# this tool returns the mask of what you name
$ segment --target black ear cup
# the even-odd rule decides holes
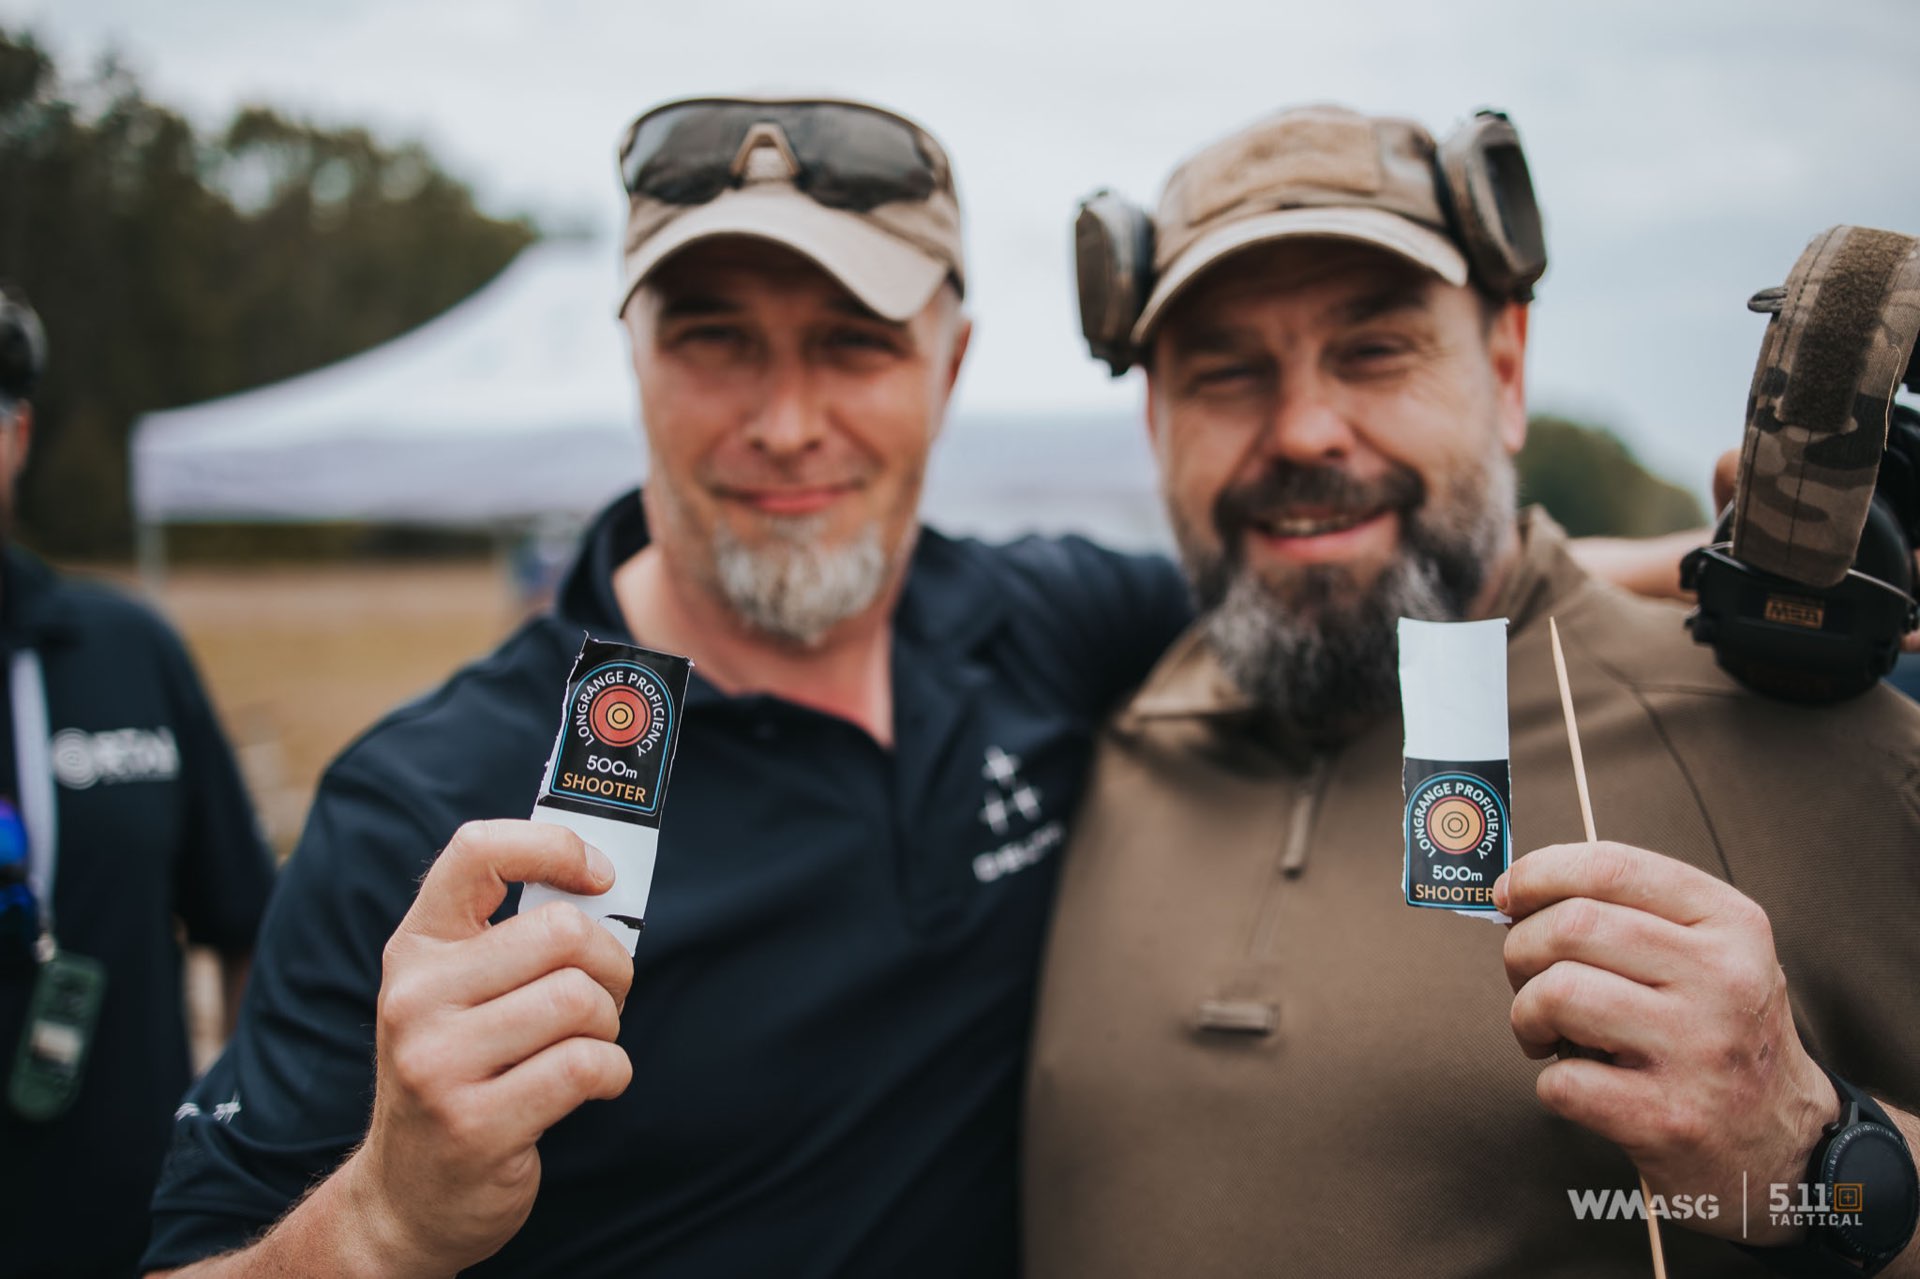
[[[1074,227],[1074,256],[1082,330],[1092,355],[1107,363],[1113,376],[1123,375],[1134,361],[1131,330],[1144,309],[1152,285],[1153,225],[1148,213],[1109,190],[1099,191],[1082,202]]]
[[[1712,544],[1688,554],[1682,565],[1682,584],[1697,594],[1698,605],[1685,622],[1695,641],[1713,646],[1718,664],[1737,680],[1766,695],[1801,703],[1830,703],[1864,693],[1894,668],[1904,635],[1916,627],[1914,546],[1920,527],[1920,415],[1904,405],[1893,406],[1887,443],[1851,570],[1836,585],[1822,590],[1763,572],[1731,555],[1734,513],[1731,507],[1719,519]]]
[[[1524,302],[1532,300],[1534,286],[1548,266],[1543,223],[1518,133],[1505,113],[1483,110],[1447,137],[1438,148],[1436,164],[1439,189],[1459,243],[1480,286],[1494,296]]]

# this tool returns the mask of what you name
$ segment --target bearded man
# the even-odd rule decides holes
[[[1513,456],[1525,438],[1529,277],[1486,243],[1525,222],[1478,220],[1425,128],[1323,106],[1279,114],[1204,149],[1174,172],[1153,222],[1155,283],[1126,338],[1147,372],[1148,422],[1173,523],[1203,614],[1106,730],[1068,856],[1043,980],[1029,1085],[1025,1182],[1031,1276],[1608,1275],[1646,1272],[1646,1212],[1665,1217],[1673,1274],[1750,1274],[1765,1260],[1794,1274],[1920,1273],[1912,1232],[1920,1081],[1920,728],[1914,708],[1886,687],[1825,711],[1767,702],[1737,687],[1683,631],[1678,610],[1603,586],[1570,559],[1564,534],[1538,510],[1514,516]],[[1396,623],[1509,618],[1511,772],[1517,847],[1535,847],[1492,887],[1509,932],[1403,904]],[[1564,635],[1599,829],[1620,843],[1585,843],[1547,632],[1551,617]],[[1863,1186],[1866,1225],[1819,1227],[1783,1208]],[[1813,1165],[1844,1141],[1878,1151],[1868,1173],[1829,1186]],[[1626,1210],[1581,1213],[1593,1194]]]

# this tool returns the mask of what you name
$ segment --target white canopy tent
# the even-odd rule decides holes
[[[161,565],[165,524],[200,522],[356,521],[435,526],[495,527],[555,516],[583,516],[640,479],[645,465],[631,365],[623,333],[612,314],[616,255],[604,242],[554,241],[531,246],[488,285],[441,316],[375,349],[305,375],[222,399],[145,415],[135,426],[131,448],[132,489],[144,567],[152,580]],[[927,491],[928,520],[949,528],[992,536],[1076,528],[1130,546],[1165,542],[1149,455],[1137,424],[1072,416],[1041,419],[986,417],[951,424],[935,457]]]
[[[643,464],[630,363],[611,305],[615,287],[613,256],[603,245],[562,241],[530,247],[484,288],[434,320],[383,345],[317,371],[233,396],[142,417],[132,439],[133,501],[140,522],[360,520],[438,525],[480,524],[590,508],[633,482]]]

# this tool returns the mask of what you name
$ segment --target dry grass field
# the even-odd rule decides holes
[[[520,610],[504,571],[490,562],[425,563],[180,569],[169,573],[157,603],[186,639],[242,766],[270,838],[282,857],[293,848],[319,775],[333,756],[380,715],[436,685],[461,664],[490,650],[520,617]]]
[[[297,839],[320,774],[340,749],[389,709],[435,686],[461,664],[490,650],[520,618],[522,610],[504,570],[496,563],[434,562],[424,563],[178,569],[170,573],[156,602],[185,638],[235,750],[268,836],[283,859]],[[190,956],[188,982],[196,1063],[203,1068],[218,1047],[217,970],[209,954]],[[139,586],[126,574],[105,574],[116,585],[135,592]]]

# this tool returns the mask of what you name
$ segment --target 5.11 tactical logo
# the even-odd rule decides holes
[[[648,666],[623,655],[609,660],[593,660],[604,655],[583,650],[567,699],[567,721],[552,763],[544,798],[584,812],[616,808],[623,819],[656,825],[676,710],[684,695],[686,669],[676,670],[678,688]],[[590,640],[587,647],[619,648]]]

